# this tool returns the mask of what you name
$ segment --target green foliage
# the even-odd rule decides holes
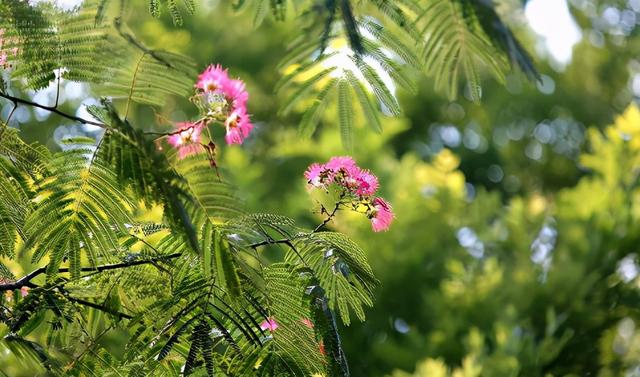
[[[13,334],[1,342],[21,359],[31,355],[55,375],[111,374],[115,370],[146,376],[184,375],[303,376],[314,374],[349,375],[333,312],[337,309],[347,325],[350,321],[349,307],[364,321],[363,305],[371,306],[371,291],[377,283],[362,251],[346,237],[331,233],[303,231],[289,218],[265,214],[246,215],[236,209],[238,200],[205,156],[179,160],[158,150],[154,141],[120,117],[111,103],[105,101],[103,106],[89,109],[108,129],[93,149],[88,139],[66,139],[68,150],[52,154],[22,143],[14,130],[2,128],[2,190],[11,194],[1,201],[3,256],[14,259],[18,237],[22,237],[19,256],[27,255],[37,268],[17,279],[5,265],[1,264],[2,288],[19,298],[14,303],[1,299],[7,309],[0,318],[1,325]],[[163,206],[163,214],[153,222],[135,222],[143,203],[146,207]],[[125,349],[107,346],[109,333],[124,332],[129,339]],[[286,248],[280,262],[266,255],[265,250],[279,245]],[[45,345],[27,339],[35,331],[48,333]],[[75,336],[88,339],[81,348],[67,355]],[[278,324],[268,330],[262,323]]]
[[[170,15],[174,25],[182,25],[184,22],[183,12],[182,8],[186,9],[187,13],[190,15],[194,14],[196,10],[196,3],[192,0],[184,0],[180,2],[173,0],[147,0],[149,13],[154,17],[159,18],[163,12],[163,8],[166,8]],[[98,19],[102,18],[107,11],[111,7],[112,0],[99,0],[99,10]],[[124,3],[120,2],[120,12],[122,12],[124,7]]]
[[[638,361],[636,322],[637,280],[626,281],[618,268],[635,259],[637,240],[637,123],[632,110],[613,128],[589,131],[589,152],[577,157],[558,154],[574,137],[581,141],[581,124],[605,124],[629,99],[630,60],[637,56],[637,41],[604,35],[606,49],[592,46],[586,41],[574,49],[574,63],[561,75],[541,63],[541,70],[555,81],[557,92],[543,95],[511,74],[508,93],[482,76],[493,67],[482,55],[490,50],[503,76],[510,63],[535,78],[530,61],[489,1],[438,2],[444,13],[454,9],[460,17],[446,18],[442,43],[468,53],[472,78],[483,85],[483,106],[444,99],[432,93],[433,81],[420,79],[420,70],[440,79],[443,91],[458,90],[469,81],[462,59],[437,61],[457,70],[458,80],[452,80],[448,70],[423,65],[430,57],[416,57],[432,40],[422,34],[427,16],[417,19],[431,2],[386,1],[328,2],[246,0],[247,7],[261,6],[259,21],[267,18],[274,4],[285,23],[264,22],[259,33],[248,32],[255,16],[231,18],[221,7],[196,16],[182,29],[170,29],[171,18],[147,19],[145,0],[120,9],[121,23],[111,34],[109,17],[114,14],[105,1],[87,15],[109,32],[95,43],[109,45],[108,67],[85,72],[76,67],[80,81],[90,82],[90,93],[115,93],[114,104],[90,109],[105,129],[93,164],[82,166],[82,151],[53,152],[21,141],[38,139],[55,148],[49,127],[60,126],[58,114],[24,124],[26,106],[21,103],[14,115],[11,101],[0,104],[22,131],[0,127],[0,283],[8,289],[0,297],[0,375],[84,375],[177,376],[185,370],[193,375],[279,376],[286,375],[465,375],[621,375],[632,372]],[[216,161],[205,155],[179,160],[152,134],[160,117],[185,117],[170,96],[187,94],[194,81],[193,65],[177,55],[179,70],[166,66],[133,33],[155,48],[168,48],[196,57],[201,67],[214,59],[241,73],[251,91],[250,108],[258,136],[241,147],[220,148]],[[321,218],[312,216],[301,173],[309,163],[342,153],[341,139],[352,140],[354,157],[377,174],[397,216],[391,232],[372,235],[368,221],[341,213],[327,226],[348,234],[360,247],[332,232],[310,232]],[[64,168],[105,173],[117,193],[99,177],[88,179],[86,188],[110,208],[112,200],[126,198],[128,219],[116,221],[97,207],[87,210],[117,239],[93,262],[84,245],[74,248],[79,232],[64,234],[67,243],[47,249],[38,264],[31,264],[33,234],[24,232],[27,218],[31,227],[53,188],[74,202],[83,182]],[[12,60],[14,79],[1,92],[27,98],[19,65],[50,76],[33,79],[49,85],[61,60],[33,62],[20,55]],[[286,77],[278,87],[285,98],[272,97],[273,67],[285,38],[305,34],[312,19],[310,44],[296,43],[281,68]],[[557,231],[549,263],[533,262],[533,244],[545,228]],[[440,123],[457,127],[463,142],[453,152],[436,153]],[[57,26],[63,18],[59,11],[43,5],[18,11]],[[473,256],[456,236],[464,228],[472,229],[483,246],[482,257]],[[321,65],[336,56],[335,47],[352,49],[344,75]],[[455,40],[464,29],[482,41],[482,54]],[[276,115],[275,106],[281,104],[282,114],[300,113],[300,133],[315,140],[295,140],[290,130],[299,118]],[[374,298],[380,309],[368,312],[365,325],[341,326],[366,311]],[[141,61],[150,68],[145,74],[152,87],[141,86],[134,68]],[[534,136],[546,126],[554,128],[552,142],[538,142]],[[578,135],[559,133],[569,122],[559,123],[558,118],[577,122]],[[77,99],[69,97],[56,109],[74,114]],[[262,330],[260,324],[272,316],[280,326],[274,331]],[[486,176],[497,165],[505,175],[499,183]],[[17,280],[39,273],[27,282],[28,295],[23,297]],[[375,131],[386,130],[382,136],[362,132],[362,122]],[[294,219],[251,212],[270,211],[290,214]],[[400,112],[400,102],[408,118],[394,119],[385,116]],[[536,145],[543,149],[540,160],[528,156]],[[386,73],[401,90],[385,87]],[[377,290],[371,270],[384,282]],[[580,16],[579,25],[599,25]],[[42,37],[54,41],[53,28]],[[299,318],[308,318],[315,326],[311,329]],[[74,208],[55,206],[63,214]],[[12,20],[7,31],[17,36]],[[584,36],[599,35],[586,27]],[[350,13],[359,27],[349,26]],[[525,123],[522,139],[514,140]],[[137,101],[157,108],[133,105]]]
[[[13,77],[26,78],[30,88],[37,89],[47,87],[56,77],[55,70],[63,70],[58,74],[65,79],[98,83],[108,81],[111,75],[112,57],[108,32],[109,28],[96,22],[97,7],[90,1],[77,12],[64,12],[48,7],[33,7],[19,0],[7,0],[0,5],[0,27],[6,30],[4,48],[10,51],[17,48],[17,55],[8,54],[14,68]]]
[[[311,136],[322,119],[322,114],[336,89],[340,110],[337,118],[346,150],[352,148],[353,128],[360,123],[352,115],[357,101],[367,124],[378,133],[381,129],[380,114],[398,116],[402,111],[397,99],[396,87],[412,92],[416,89],[416,73],[423,71],[432,76],[436,87],[449,93],[451,99],[457,98],[460,79],[464,76],[468,94],[473,101],[481,98],[481,66],[486,68],[502,82],[510,61],[519,67],[530,77],[538,77],[530,58],[498,15],[492,4],[465,0],[440,0],[424,4],[410,0],[395,2],[383,0],[370,0],[359,6],[348,0],[327,1],[316,7],[305,1],[276,1],[258,0],[237,2],[233,7],[237,10],[254,8],[254,22],[257,26],[270,11],[277,20],[284,20],[288,13],[302,14],[300,27],[305,32],[291,43],[290,53],[281,60],[280,68],[286,73],[276,87],[277,92],[290,97],[281,109],[283,115],[305,107],[300,124],[300,135]],[[167,95],[186,95],[192,87],[193,63],[181,55],[147,48],[133,36],[123,30],[122,15],[126,7],[122,3],[115,23],[119,36],[111,35],[104,23],[110,7],[108,0],[83,5],[78,12],[63,12],[50,7],[30,7],[17,0],[11,0],[1,8],[7,18],[1,26],[8,29],[7,48],[18,47],[19,54],[14,61],[14,77],[27,77],[32,88],[43,88],[55,79],[54,70],[64,69],[63,78],[103,84],[95,87],[97,93],[126,101],[125,119],[128,115],[130,102],[163,106]],[[182,24],[183,19],[177,1],[150,0],[151,15],[160,16],[160,7],[167,6],[175,24]],[[190,13],[196,9],[192,0],[186,0],[185,5]],[[354,93],[358,100],[346,102],[350,95]]]
[[[365,253],[352,241],[342,234],[329,232],[320,232],[308,236],[298,241],[301,245],[299,255],[316,273],[315,277],[319,288],[325,290],[324,294],[327,298],[329,307],[340,314],[342,321],[346,324],[350,324],[350,308],[355,313],[357,318],[362,321],[365,317],[363,306],[373,306],[373,288],[378,284],[368,264]],[[299,256],[295,253],[289,253],[288,260],[294,260]]]
[[[89,149],[81,148],[55,155],[47,163],[50,174],[34,182],[38,189],[32,199],[38,204],[27,216],[23,230],[26,235],[25,249],[34,251],[32,261],[37,264],[47,254],[49,258],[48,271],[54,274],[62,261],[68,259],[72,276],[76,278],[80,276],[81,260],[81,250],[85,253],[90,264],[95,265],[98,260],[108,260],[109,255],[118,247],[118,232],[124,231],[124,224],[129,221],[129,210],[131,204],[127,197],[120,192],[114,174],[97,159],[88,157],[93,152]]]
[[[131,58],[128,63],[119,67],[115,67],[113,72],[114,78],[103,85],[98,92],[104,95],[111,96],[115,99],[126,99],[125,117],[126,118],[131,102],[163,106],[168,95],[186,96],[191,92],[196,68],[191,60],[181,55],[163,51],[150,50],[141,45],[128,34],[121,32],[122,36],[134,46],[130,48]]]
[[[491,4],[464,0],[440,0],[423,4],[409,0],[400,2],[370,1],[372,7],[360,6],[360,14],[355,14],[349,1],[325,2],[326,22],[308,25],[304,37],[300,37],[293,43],[289,53],[279,65],[286,73],[275,89],[280,92],[295,83],[297,87],[282,108],[284,114],[288,113],[305,98],[312,98],[312,106],[300,106],[306,109],[301,121],[300,133],[305,136],[311,135],[320,119],[318,114],[323,108],[329,91],[336,87],[339,93],[336,98],[347,99],[345,86],[336,82],[335,78],[347,81],[356,95],[367,122],[376,131],[380,131],[379,113],[397,115],[402,112],[396,98],[395,85],[410,92],[415,91],[415,78],[408,74],[407,67],[412,72],[424,71],[434,78],[436,88],[448,93],[451,99],[457,99],[460,79],[464,76],[469,97],[476,102],[481,98],[481,68],[486,68],[502,83],[511,61],[532,78],[538,77],[530,58],[501,20]],[[338,100],[338,117],[345,149],[351,149],[352,121],[345,115],[353,113],[353,104]],[[385,82],[381,75],[388,76],[393,86]],[[419,59],[415,46],[422,46]]]
[[[437,0],[430,3],[417,18],[418,22],[424,23],[421,32],[425,37],[425,42],[422,54],[425,65],[434,78],[436,87],[448,91],[450,99],[455,99],[458,93],[459,79],[464,76],[469,94],[474,101],[478,101],[481,97],[481,87],[477,61],[482,62],[499,81],[504,81],[504,61],[498,51],[484,33],[470,2],[466,1],[460,2],[448,0]]]

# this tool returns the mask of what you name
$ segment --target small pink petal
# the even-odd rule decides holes
[[[222,68],[219,64],[217,65],[210,65],[199,75],[197,83],[196,82],[195,87],[202,90],[206,92],[211,92],[221,90],[228,85],[229,78],[227,70]]]
[[[315,164],[310,165],[304,174],[305,177],[310,185],[316,187],[320,187],[330,182],[323,182],[323,180],[328,180],[322,178],[329,178],[322,175],[326,175],[327,168],[324,164],[313,163]]]
[[[379,185],[377,177],[367,170],[360,170],[356,176],[357,187],[356,192],[359,195],[373,195],[378,190]]]
[[[181,122],[176,124],[177,132],[168,136],[168,143],[177,149],[179,159],[183,159],[188,156],[202,152],[204,149],[200,143],[202,129],[203,123]]]
[[[346,156],[341,156],[339,157],[332,157],[326,165],[327,168],[336,173],[342,170],[348,173],[352,172],[353,170],[358,169],[356,164],[352,157]]]
[[[241,109],[246,113],[246,104],[248,100],[249,95],[245,88],[244,81],[231,79],[225,81],[221,89],[224,94],[235,109]]]
[[[263,330],[268,330],[272,332],[276,330],[279,326],[277,322],[274,319],[270,318],[261,323],[260,328]]]
[[[227,144],[242,144],[243,142],[248,136],[253,128],[253,126],[250,121],[247,113],[239,109],[231,113],[225,122],[226,133],[225,138]]]
[[[374,207],[373,216],[371,219],[372,227],[375,233],[376,232],[384,231],[388,230],[394,218],[391,206],[383,199],[378,197],[373,200]]]

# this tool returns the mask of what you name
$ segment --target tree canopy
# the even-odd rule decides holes
[[[637,1],[558,1],[582,35],[568,63],[555,60],[526,25],[531,5],[519,0],[242,0],[231,2],[136,0],[32,1],[0,0],[0,375],[145,376],[521,376],[636,375],[640,364],[635,326],[638,317],[638,183],[640,126],[637,22],[640,6]]]

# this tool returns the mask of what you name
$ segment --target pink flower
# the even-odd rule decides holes
[[[206,92],[213,92],[219,90],[221,90],[228,85],[229,79],[227,70],[222,68],[219,64],[217,65],[210,65],[199,75],[198,80],[195,86],[200,89]]]
[[[359,170],[355,178],[357,185],[356,193],[359,195],[373,195],[378,190],[379,185],[377,177],[367,170]]]
[[[342,156],[338,157],[332,157],[327,163],[325,167],[336,173],[342,170],[347,173],[351,173],[357,169],[358,169],[356,164],[352,157],[346,156]]]
[[[168,136],[168,142],[174,147],[178,149],[179,159],[183,159],[188,156],[201,152],[203,149],[200,143],[200,136],[203,124],[199,123],[181,122],[176,124],[178,131]]]
[[[310,319],[306,318],[302,318],[301,321],[305,326],[311,329],[313,329],[314,328],[314,324],[312,323]]]
[[[227,99],[232,105],[234,109],[243,109],[246,113],[246,103],[248,100],[249,95],[245,88],[244,82],[240,80],[230,79],[232,80],[227,79],[223,84],[221,89]]]
[[[325,165],[315,163],[310,165],[304,175],[310,185],[317,187],[323,186],[329,182],[321,182],[325,179],[322,178],[328,178],[322,176],[326,174],[327,169]]]
[[[385,231],[389,228],[392,221],[393,221],[394,217],[391,207],[384,199],[377,197],[373,201],[374,208],[370,216],[373,230],[376,232]]]
[[[26,286],[22,286],[20,290],[21,297],[26,297],[29,293],[30,288]]]
[[[369,196],[375,194],[379,186],[377,177],[368,170],[360,169],[352,158],[347,156],[332,157],[326,164],[312,164],[305,173],[308,182],[311,186],[320,187],[334,183],[344,188],[350,193],[354,193],[361,196]]]
[[[279,326],[275,320],[271,318],[268,318],[268,319],[262,322],[260,326],[261,329],[264,330],[268,330],[272,332],[276,330]]]
[[[227,70],[218,65],[209,65],[199,76],[195,87],[201,90],[199,97],[209,120],[223,122],[226,129],[225,141],[229,144],[242,144],[253,128],[247,110],[247,103],[249,95],[242,80],[230,78]]]
[[[247,138],[253,127],[253,126],[250,122],[248,114],[244,111],[242,109],[238,109],[231,113],[225,122],[226,134],[225,139],[228,144],[242,144],[245,138]]]
[[[223,95],[227,101],[232,107],[231,111],[235,110],[242,109],[246,112],[246,103],[248,100],[249,95],[245,88],[245,85],[243,81],[236,79],[230,79],[227,69],[224,69],[219,65],[211,65],[208,67],[199,75],[198,80],[195,86],[205,92],[210,93],[217,93]]]

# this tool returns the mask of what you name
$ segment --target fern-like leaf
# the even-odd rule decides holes
[[[180,55],[161,51],[138,51],[130,64],[115,69],[113,81],[106,83],[98,90],[101,94],[111,96],[115,99],[126,100],[127,110],[132,102],[161,106],[165,103],[166,97],[170,95],[185,97],[192,91],[195,74],[194,65],[192,61]]]
[[[365,253],[352,241],[340,233],[326,232],[312,233],[307,237],[300,239],[297,243],[301,248],[298,252],[315,272],[319,285],[324,291],[328,300],[329,308],[339,312],[343,322],[348,325],[350,321],[349,308],[353,310],[357,318],[363,321],[365,317],[363,306],[373,306],[373,288],[378,284],[367,261]],[[286,260],[292,261],[299,258],[298,253],[289,253]]]
[[[17,54],[10,57],[14,69],[12,73],[14,77],[26,78],[29,87],[36,89],[45,88],[56,77],[54,71],[59,70],[61,77],[69,80],[99,83],[110,80],[113,65],[112,42],[108,35],[108,27],[96,22],[99,17],[99,5],[89,1],[76,12],[65,12],[49,7],[37,7],[18,0],[8,0],[0,6],[0,27],[7,30],[5,48],[16,49]]]
[[[423,12],[418,18],[418,22],[423,24],[421,31],[424,39],[423,57],[425,61],[426,69],[435,80],[436,87],[447,92],[450,98],[456,98],[458,94],[459,80],[463,75],[468,83],[470,98],[477,102],[480,98],[480,75],[477,68],[478,64],[483,64],[499,81],[504,82],[505,61],[500,53],[491,43],[489,39],[480,26],[475,12],[469,2],[452,0],[434,0],[425,6]]]
[[[351,95],[348,83],[346,80],[341,80],[338,86],[338,109],[340,120],[340,127],[342,144],[346,150],[351,151],[353,148],[353,116],[351,106]]]
[[[118,188],[115,175],[106,167],[93,158],[89,158],[92,154],[92,150],[78,149],[57,154],[49,163],[49,168],[52,173],[52,177],[47,177],[38,182],[39,187],[36,207],[26,220],[25,232],[28,236],[25,247],[34,251],[32,261],[37,262],[51,251],[49,267],[53,273],[63,259],[68,258],[70,262],[72,275],[78,278],[80,266],[80,249],[84,250],[89,260],[94,263],[100,258],[109,259],[109,253],[118,247],[118,231],[124,231],[124,224],[129,221],[129,209],[132,205],[129,200]]]

